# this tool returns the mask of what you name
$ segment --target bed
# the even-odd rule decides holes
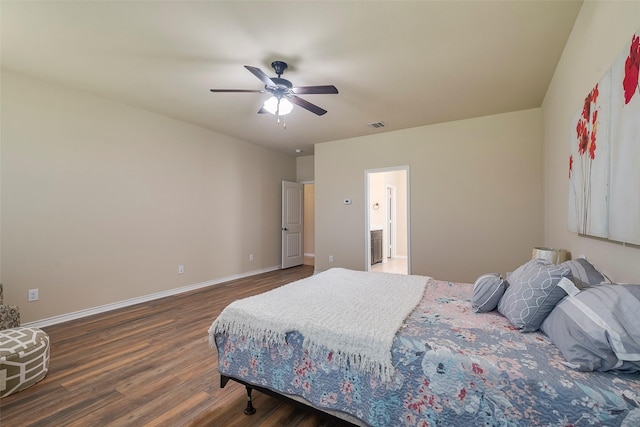
[[[637,314],[624,286],[622,297],[612,304],[627,303],[614,328],[623,348],[603,348],[601,340],[615,334],[609,329],[614,320],[596,316],[600,329],[594,332],[592,316],[583,323],[572,310],[589,304],[586,297],[599,301],[606,297],[590,294],[592,289],[619,289],[622,285],[590,286],[582,266],[552,266],[541,260],[532,260],[504,279],[497,274],[480,277],[475,284],[455,283],[426,277],[332,269],[257,296],[236,301],[223,310],[209,330],[211,345],[216,347],[222,387],[230,379],[246,385],[249,397],[246,413],[252,413],[251,388],[274,392],[361,426],[471,426],[482,425],[519,426],[541,425],[550,426],[640,426],[640,357],[626,341],[638,340]],[[544,270],[542,289],[532,289],[531,270]],[[534,294],[539,306],[522,308],[522,294]],[[361,337],[350,341],[348,323],[365,323],[370,326],[354,328]],[[640,289],[633,289],[633,295],[640,308]],[[524,325],[515,318],[526,312]],[[333,319],[346,311],[343,321]],[[629,317],[633,327],[623,327]],[[283,314],[297,304],[291,315]],[[399,294],[411,294],[404,301]],[[321,312],[331,313],[323,320]],[[562,341],[558,347],[552,340]]]

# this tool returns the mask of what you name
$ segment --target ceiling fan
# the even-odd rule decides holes
[[[271,78],[258,68],[246,65],[244,67],[261,80],[265,85],[263,90],[229,89],[209,89],[213,92],[268,93],[272,95],[264,104],[257,113],[269,113],[279,116],[288,114],[292,109],[294,104],[318,115],[323,115],[328,112],[322,108],[299,97],[296,95],[319,94],[338,94],[338,89],[332,85],[293,87],[292,83],[288,80],[280,78],[284,71],[288,66],[284,61],[274,61],[270,64],[278,77]]]

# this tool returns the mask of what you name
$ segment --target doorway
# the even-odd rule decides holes
[[[303,241],[304,253],[304,264],[314,266],[315,264],[315,186],[314,182],[303,182],[304,212],[304,237]]]
[[[409,166],[404,166],[365,170],[365,202],[366,245],[365,250],[367,271],[378,271],[405,274],[410,274],[409,213]]]

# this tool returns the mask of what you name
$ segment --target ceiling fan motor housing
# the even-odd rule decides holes
[[[271,79],[276,85],[277,89],[286,90],[291,89],[293,84],[289,81],[285,79],[281,78],[271,78]]]
[[[288,66],[285,62],[281,61],[272,61],[271,65],[275,72],[278,76],[279,78],[284,72],[284,70],[288,68]]]
[[[284,79],[280,77],[288,66],[285,62],[281,61],[273,61],[271,65],[278,77],[271,78],[271,81],[276,84],[276,88],[265,86],[265,89],[273,94],[279,98],[281,98],[290,92],[289,91],[292,87],[292,83],[288,80]]]

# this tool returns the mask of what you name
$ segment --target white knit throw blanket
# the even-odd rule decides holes
[[[235,301],[225,308],[209,329],[211,347],[215,345],[215,333],[228,333],[282,345],[288,332],[297,331],[304,335],[303,348],[313,353],[319,350],[329,350],[341,366],[349,366],[388,381],[394,373],[391,355],[391,349],[394,337],[404,320],[421,300],[428,278],[423,276],[412,276],[384,273],[374,273],[334,268],[329,270],[258,295]]]

